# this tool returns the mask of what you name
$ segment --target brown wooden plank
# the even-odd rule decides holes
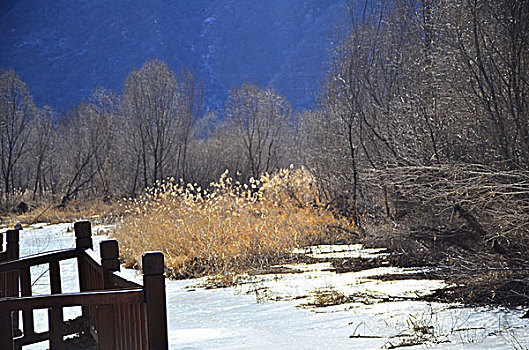
[[[63,337],[63,312],[62,307],[51,307],[48,312],[48,318],[50,337],[50,347],[53,349],[61,350],[64,348]],[[50,288],[52,295],[60,294],[62,290],[61,286],[60,269],[60,265],[58,260],[54,260],[49,263]]]
[[[4,312],[0,312],[0,344],[7,350],[13,349],[13,338],[12,327],[13,329],[12,323],[11,312],[7,312],[3,311]]]
[[[148,349],[148,341],[147,326],[146,305],[147,304],[140,304],[140,310],[141,318],[140,316],[141,325],[142,341],[142,345],[143,349]]]
[[[85,262],[85,273],[87,278],[86,279],[86,284],[85,288],[81,291],[88,291],[93,290],[94,272],[94,271],[86,261]]]
[[[20,270],[20,275],[21,295],[24,296],[31,296],[32,292],[31,291],[31,276],[30,269],[31,268],[27,267]]]
[[[88,290],[87,288],[88,284],[88,272],[86,267],[87,265],[85,261],[85,254],[83,250],[79,250],[77,257],[77,268],[78,272],[79,290],[80,292],[84,292]],[[90,320],[90,312],[89,307],[83,306],[81,312],[83,317],[85,317]]]
[[[85,261],[85,265],[86,283],[84,287],[84,291],[88,291],[101,290],[101,285],[102,273],[98,273],[98,270],[94,268],[91,264],[88,263],[88,261]]]
[[[0,298],[0,311],[3,312],[11,310],[22,310],[43,309],[53,307],[62,307],[96,305],[127,303],[142,303],[144,300],[144,294],[142,289],[132,289],[130,290],[96,291],[91,292],[73,293],[54,295],[48,295],[17,298]]]
[[[88,277],[88,281],[86,286],[87,290],[103,290],[103,271],[102,267],[97,264],[91,257],[87,255],[85,261],[85,266],[87,273]]]
[[[19,278],[18,271],[8,272],[7,277],[5,295],[7,297],[19,297]],[[18,312],[14,312],[16,313],[12,313],[12,326],[15,333],[14,334],[20,333],[20,317]]]
[[[54,294],[59,294],[62,292],[61,283],[60,270],[60,266],[59,261],[55,260],[51,261],[50,260],[49,267],[50,285],[51,293]]]
[[[93,268],[91,272],[92,279],[90,281],[90,286],[92,286],[93,290],[102,289],[102,285],[95,282],[99,277],[95,278],[95,276],[101,276],[103,272],[103,268],[99,264],[101,263],[101,259],[96,256],[94,252],[88,250],[84,252],[83,260],[86,264]],[[141,285],[132,281],[128,280],[120,275],[118,271],[110,273],[109,280],[110,284],[116,287],[130,289],[137,288],[141,288]],[[85,267],[88,269],[90,267]]]
[[[113,328],[115,336],[115,343],[116,349],[120,349],[121,347],[121,337],[119,323],[119,305],[114,305],[114,311],[112,316],[113,324]]]
[[[123,305],[123,320],[124,318],[123,326],[124,340],[124,344],[125,348],[129,349],[131,348],[130,329],[130,311],[128,305]]]
[[[7,283],[7,274],[5,273],[0,273],[0,298],[5,296],[4,294],[6,289]]]
[[[133,349],[137,349],[137,343],[135,337],[135,329],[134,325],[135,321],[134,306],[133,304],[128,304],[129,314],[129,339]]]
[[[78,278],[80,291],[83,292],[87,290],[86,288],[88,281],[87,271],[86,266],[85,258],[83,253],[79,253],[77,260]]]
[[[101,258],[93,251],[88,249],[83,251],[84,257],[85,259],[87,264],[88,264],[99,272],[102,271],[101,260]]]
[[[136,304],[132,304],[131,307],[131,313],[132,333],[132,341],[135,346],[136,349],[141,349],[140,338],[139,334],[138,321],[138,317],[137,308],[140,305]]]
[[[27,297],[32,295],[31,286],[31,280],[30,267],[26,267],[20,271],[20,275],[21,295],[23,297]],[[22,315],[23,325],[23,330],[24,336],[31,336],[34,332],[34,316],[32,311],[23,311]]]
[[[119,342],[119,348],[122,349],[126,349],[125,344],[125,339],[126,335],[124,333],[124,321],[125,323],[124,314],[124,309],[122,304],[121,304],[116,305],[116,306],[118,310],[118,332],[120,337]]]
[[[121,304],[119,305],[120,313],[120,318],[119,322],[120,324],[121,344],[121,348],[125,350],[126,349],[126,335],[124,330],[125,328],[125,322],[126,322],[124,310],[124,306]]]
[[[54,350],[60,350],[64,349],[63,335],[64,331],[62,307],[58,307],[56,308],[50,308],[48,311],[49,335],[50,347]]]
[[[113,317],[113,305],[101,305],[97,307],[98,317],[97,329],[98,331],[98,342],[100,350],[110,350],[114,349],[114,340],[113,323],[112,325]]]
[[[6,286],[4,294],[5,297],[18,297],[19,293],[18,286],[19,288],[18,271],[13,271],[6,274]]]
[[[65,249],[51,252],[45,253],[19,258],[16,260],[0,263],[0,273],[5,272],[11,271],[15,271],[32,266],[46,264],[52,261],[60,261],[78,257],[77,256],[78,252],[74,249]]]

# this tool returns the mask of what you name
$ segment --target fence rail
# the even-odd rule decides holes
[[[74,223],[76,247],[19,258],[19,230],[10,230],[6,232],[6,250],[2,251],[4,245],[0,243],[0,343],[5,349],[20,349],[24,346],[47,340],[52,350],[60,350],[65,348],[64,336],[75,334],[90,334],[100,349],[150,349],[155,350],[168,348],[166,303],[163,254],[159,252],[145,253],[142,258],[143,274],[143,285],[124,279],[116,273],[120,271],[118,242],[112,239],[100,242],[100,259],[93,251],[91,226],[88,221]],[[79,293],[62,293],[60,262],[69,259],[76,259],[78,267]],[[31,285],[31,266],[47,264],[49,271],[49,283],[51,295],[33,295]],[[48,309],[48,332],[35,332],[33,310]],[[78,319],[66,322],[63,319],[63,307],[82,306],[82,315]],[[21,323],[19,316],[20,311],[22,315]],[[0,242],[4,239],[0,233]]]

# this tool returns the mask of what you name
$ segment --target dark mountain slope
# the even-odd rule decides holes
[[[134,67],[140,67],[147,58],[161,58],[177,71],[183,66],[187,66],[203,80],[207,89],[207,103],[209,107],[218,107],[224,100],[230,88],[239,86],[246,79],[264,86],[272,86],[288,98],[296,108],[311,107],[329,47],[329,30],[332,23],[339,21],[344,12],[345,0],[200,0],[178,1],[156,0],[147,1],[131,0],[57,0],[41,1],[29,0],[9,1],[3,0],[0,7],[0,64],[5,68],[14,68],[24,81],[28,83],[39,105],[48,104],[61,109],[73,102],[78,102],[97,86],[119,90],[128,72]]]

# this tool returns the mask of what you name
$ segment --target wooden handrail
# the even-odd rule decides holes
[[[75,258],[77,258],[79,254],[79,250],[72,248],[43,253],[28,256],[14,260],[0,263],[0,273],[15,271],[29,267],[39,265],[47,264],[54,261],[60,261]]]
[[[131,289],[129,290],[97,291],[91,292],[69,293],[50,295],[40,295],[28,297],[10,298],[0,298],[0,312],[5,312],[21,310],[28,310],[43,309],[63,307],[116,304],[125,303],[144,303],[144,293],[142,289]]]

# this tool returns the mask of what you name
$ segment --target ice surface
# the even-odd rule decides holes
[[[324,245],[312,246],[294,250],[293,254],[305,254],[311,257],[319,259],[326,258],[373,258],[387,255],[385,252],[386,248],[365,248],[360,244],[354,244],[352,245]]]
[[[446,285],[441,280],[413,280],[413,274],[422,270],[386,267],[350,273],[336,274],[329,263],[290,265],[303,273],[253,276],[244,276],[242,285],[220,289],[206,289],[200,286],[206,279],[176,281],[166,280],[170,349],[378,349],[416,340],[419,333],[426,343],[408,348],[457,349],[525,349],[529,347],[528,321],[520,318],[524,311],[494,307],[473,308],[414,300],[415,297]],[[22,255],[74,246],[74,237],[69,224],[35,227],[21,231]],[[310,253],[323,258],[325,254],[351,256],[376,254],[381,251],[362,251],[361,247],[355,246],[323,246],[310,248]],[[303,306],[323,292],[330,291],[350,297],[351,303],[319,308]],[[75,260],[61,264],[62,279],[68,292],[78,290],[76,282],[67,276],[76,269]],[[370,278],[375,275],[410,273],[410,279],[385,282]],[[141,281],[141,275],[136,271],[122,268],[122,274],[132,280]],[[47,327],[46,313],[37,316],[39,330]],[[48,349],[47,343],[41,343],[24,349]],[[98,243],[107,236],[94,236],[95,249],[98,253]],[[33,291],[40,290],[42,283],[37,282]],[[392,302],[385,302],[383,298],[394,298]],[[48,278],[45,273],[40,281]],[[93,227],[95,231],[105,227]]]

